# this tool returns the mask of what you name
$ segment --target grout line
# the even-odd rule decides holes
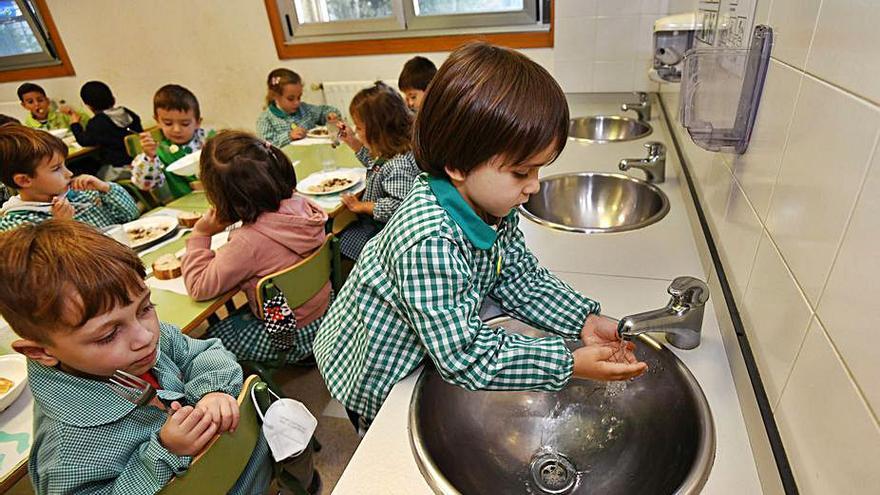
[[[813,24],[810,38],[804,60],[804,70],[806,69],[810,56],[815,39],[818,28],[819,20],[821,16],[822,7],[824,3],[824,0],[820,0],[818,8],[817,7],[816,17]]]
[[[863,104],[866,104],[872,107],[880,107],[880,101],[876,101],[868,97],[859,94],[838,84],[825,79],[813,72],[798,67],[775,57],[770,56],[772,60],[802,74],[810,77],[821,83],[833,88],[857,100]]]
[[[550,270],[554,273],[562,273],[578,275],[583,275],[598,276],[616,278],[623,278],[641,280],[646,280],[670,282],[672,281],[672,279],[666,278],[641,276],[625,275],[591,272],[579,272],[567,270]]]
[[[818,316],[815,312],[811,311],[808,321],[793,361],[786,374],[785,380],[780,388],[779,395],[774,404],[771,405],[774,416],[785,392],[796,365],[804,346],[811,326],[814,320],[818,320]]]

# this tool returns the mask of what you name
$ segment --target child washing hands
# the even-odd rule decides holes
[[[318,367],[332,396],[342,403],[361,430],[373,420],[393,386],[429,360],[445,381],[473,390],[560,390],[573,378],[620,380],[641,375],[648,366],[635,358],[631,342],[620,347],[615,321],[600,315],[600,303],[581,295],[541,266],[525,245],[516,208],[539,190],[538,170],[552,162],[566,146],[569,111],[563,92],[546,70],[514,50],[474,42],[453,52],[437,73],[419,111],[412,140],[415,157],[424,173],[380,234],[367,244],[335,302],[331,306],[315,338],[314,351]],[[480,304],[489,295],[498,300],[506,313],[557,335],[536,339],[487,326],[479,317]],[[586,346],[569,352],[564,339],[581,339]]]

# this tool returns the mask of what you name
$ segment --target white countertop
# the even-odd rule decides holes
[[[706,280],[686,211],[681,188],[686,188],[659,106],[655,100],[651,124],[655,130],[648,138],[622,143],[585,145],[571,140],[558,160],[542,171],[542,176],[573,172],[594,171],[619,173],[617,164],[621,158],[640,158],[646,156],[645,141],[660,141],[667,145],[666,182],[658,185],[670,199],[670,211],[664,220],[640,230],[615,234],[590,235],[553,231],[523,218],[520,223],[528,245],[542,263],[579,291],[602,303],[602,313],[617,317],[664,306],[668,300],[667,286],[678,275],[691,275]],[[717,449],[713,468],[703,493],[710,494],[762,493],[733,381],[716,319],[713,301],[723,301],[719,295],[710,299],[705,312],[701,346],[689,352],[670,348],[688,367],[701,385],[712,410],[716,428]],[[411,450],[407,426],[410,399],[417,377],[418,371],[394,387],[348,465],[333,493],[341,495],[431,494],[431,490],[419,471]],[[619,105],[634,98],[627,94],[610,95],[568,95],[572,117],[602,114],[620,114]],[[628,175],[645,178],[641,170],[631,170]]]

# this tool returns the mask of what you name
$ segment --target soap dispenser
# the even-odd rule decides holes
[[[696,13],[692,12],[664,17],[655,21],[653,31],[653,44],[654,52],[652,68],[649,74],[650,78],[658,82],[681,82],[681,63],[686,51],[694,47],[695,34],[697,30],[702,29]]]

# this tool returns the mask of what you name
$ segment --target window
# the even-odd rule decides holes
[[[44,0],[0,0],[0,81],[11,81],[32,78],[60,76],[74,74],[55,29]]]
[[[438,50],[446,50],[476,37],[515,47],[552,46],[552,0],[265,0],[277,48],[281,58]]]

